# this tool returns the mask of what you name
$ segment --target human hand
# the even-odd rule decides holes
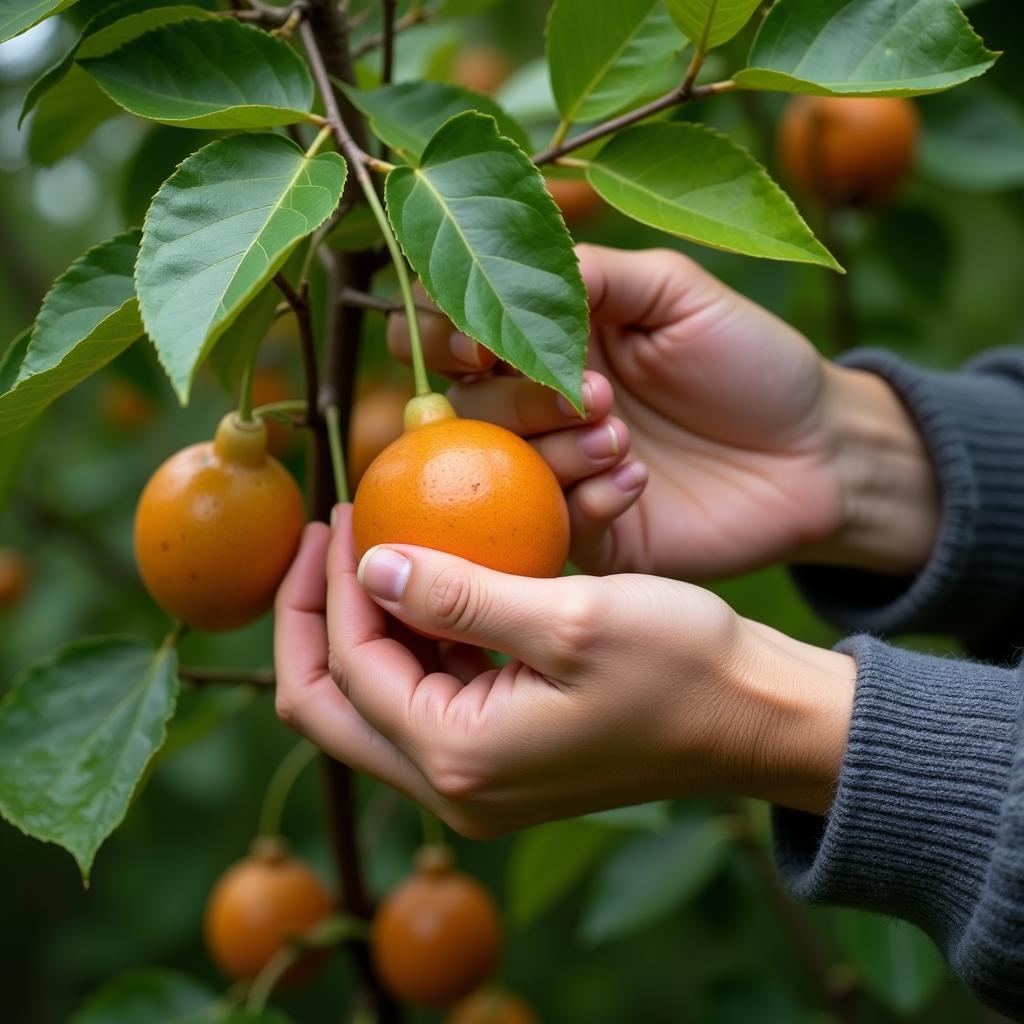
[[[732,575],[782,560],[827,561],[898,573],[920,568],[932,549],[939,522],[938,491],[923,443],[902,404],[879,377],[827,363],[804,337],[767,311],[734,292],[684,256],[671,251],[625,252],[585,245],[577,248],[592,307],[592,329],[585,392],[589,400],[585,426],[551,391],[521,377],[496,372],[493,354],[453,331],[443,317],[426,315],[425,353],[433,368],[459,377],[448,393],[461,415],[497,421],[532,440],[566,488],[573,528],[573,559],[585,570],[598,573],[632,570],[697,580]],[[407,321],[396,314],[389,323],[389,347],[398,358],[408,358]]]
[[[535,822],[654,799],[716,793],[746,794],[821,814],[828,808],[843,752],[851,709],[854,671],[850,657],[804,646],[737,616],[718,597],[691,585],[644,576],[580,577],[540,580],[503,575],[439,552],[401,545],[373,548],[359,566],[351,536],[351,507],[339,506],[333,533],[320,523],[308,526],[299,554],[278,595],[275,640],[279,716],[327,753],[404,791],[465,835],[484,838]],[[500,668],[493,665],[483,647],[504,652],[511,660]]]

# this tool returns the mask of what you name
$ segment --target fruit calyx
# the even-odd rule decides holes
[[[420,847],[415,856],[415,867],[418,874],[436,878],[450,873],[454,868],[455,863],[454,854],[451,848],[445,845],[436,844]]]
[[[417,395],[407,403],[404,413],[404,427],[407,432],[435,422],[458,418],[453,406],[445,396],[437,393],[429,393],[425,395]]]
[[[259,835],[251,842],[249,853],[251,858],[267,865],[281,864],[289,860],[291,855],[290,847],[284,837],[267,835]]]
[[[218,425],[214,440],[214,450],[222,460],[250,466],[257,466],[263,463],[267,456],[267,428],[260,418],[245,420],[235,411],[224,416]]]

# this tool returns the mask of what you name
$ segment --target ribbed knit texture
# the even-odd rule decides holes
[[[808,566],[794,568],[794,579],[807,598],[823,616],[845,629],[878,633],[921,631],[948,633],[972,645],[982,655],[999,657],[998,649],[1024,637],[1019,619],[1024,611],[1024,352],[1002,349],[976,362],[960,375],[918,371],[887,353],[865,350],[850,354],[843,362],[882,375],[900,396],[919,427],[938,471],[943,497],[941,534],[928,566],[914,579],[899,579],[850,569]]]
[[[853,721],[836,797],[827,820],[782,808],[775,811],[777,861],[784,880],[796,896],[809,901],[879,911],[915,922],[935,938],[955,969],[980,997],[1007,1014],[1024,1015],[1024,759],[1021,724],[1024,676],[1013,670],[897,650],[869,637],[856,637],[838,646],[857,660],[858,672]]]
[[[795,895],[807,900],[880,911],[915,922],[935,938],[953,967],[981,999],[1013,1018],[1024,1021],[1024,665],[1010,668],[910,653],[861,635],[838,645],[857,660],[858,674],[852,724],[835,800],[826,819],[783,809],[775,810],[776,848],[781,874]],[[917,371],[885,353],[857,352],[845,362],[883,375],[900,395],[921,429],[943,487],[943,524],[930,564],[914,579],[897,580],[858,571],[806,566],[794,571],[798,584],[819,612],[844,628],[877,632],[933,631],[953,634],[989,660],[1010,663],[1024,647],[1024,352],[1007,350],[991,354],[955,376]]]

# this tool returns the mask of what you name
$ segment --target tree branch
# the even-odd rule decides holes
[[[433,18],[436,12],[430,9],[420,8],[414,8],[405,15],[394,22],[393,32],[395,36],[419,24],[423,24]],[[376,49],[387,45],[384,31],[368,36],[352,48],[352,54],[354,58],[359,58]]]
[[[275,675],[273,669],[268,668],[258,669],[248,669],[193,666],[185,666],[178,669],[178,678],[197,686],[225,684],[239,684],[248,685],[258,688],[266,688],[275,686]]]
[[[532,161],[539,166],[555,162],[561,157],[593,142],[665,110],[714,95],[734,90],[737,86],[730,80],[700,86],[684,83],[654,101],[584,131],[569,139],[535,154]]]
[[[404,313],[405,307],[403,302],[379,297],[350,287],[345,287],[338,292],[338,303],[343,306],[347,305],[388,314],[397,312]],[[439,313],[436,308],[417,303],[415,308],[421,312],[433,314]]]
[[[395,24],[397,0],[381,0],[383,11],[382,54],[382,83],[386,85],[392,82],[393,77],[395,50]]]
[[[304,426],[317,427],[321,422],[321,413],[318,405],[319,379],[315,341],[308,298],[308,281],[304,281],[300,286],[301,291],[296,291],[282,272],[278,272],[273,279],[275,284],[284,296],[287,303],[295,315],[299,330],[300,346],[303,360],[307,410]]]

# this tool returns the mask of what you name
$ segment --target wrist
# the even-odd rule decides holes
[[[736,794],[819,815],[826,814],[831,805],[844,756],[852,713],[857,666],[851,656],[805,644],[751,620],[741,620],[740,639],[731,685],[745,711],[742,726],[737,732],[739,774]]]
[[[837,492],[838,521],[831,537],[800,554],[803,561],[842,565],[895,575],[913,575],[927,563],[936,542],[941,520],[941,497],[936,473],[924,441],[910,413],[887,382],[874,373],[827,363],[825,407],[828,411],[826,430]]]

